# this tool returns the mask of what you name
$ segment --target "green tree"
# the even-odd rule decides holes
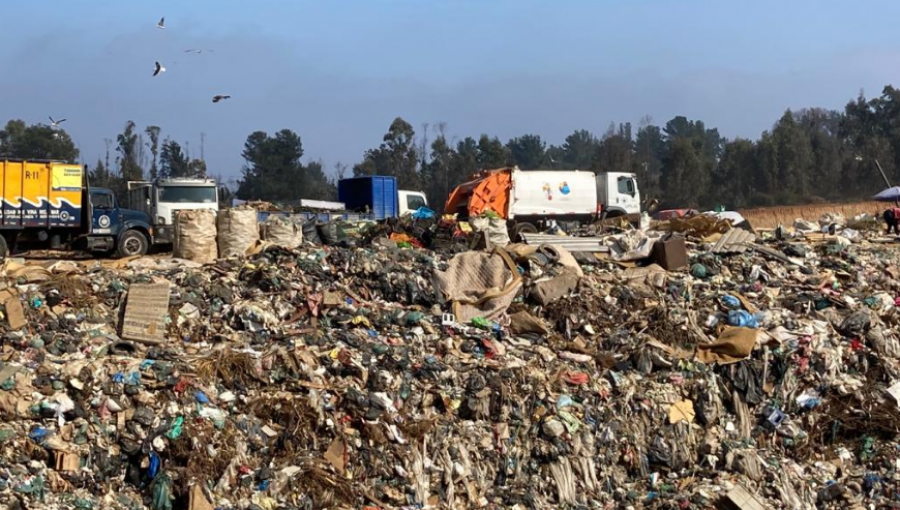
[[[630,172],[632,168],[632,158],[634,150],[634,144],[631,137],[631,123],[619,124],[618,129],[612,123],[606,134],[597,147],[591,169],[606,172]]]
[[[482,169],[496,169],[505,167],[509,164],[510,156],[509,150],[502,143],[497,137],[492,138],[485,134],[481,134],[478,143],[478,163]]]
[[[149,144],[151,155],[150,177],[153,181],[158,177],[159,171],[158,163],[159,153],[159,137],[161,132],[161,128],[157,126],[149,126],[145,128],[145,132],[148,136],[150,140]]]
[[[556,151],[552,151],[554,154],[554,161],[559,162],[559,168],[564,169],[590,169],[597,152],[600,142],[592,133],[586,130],[577,130],[570,135],[567,136],[561,148],[561,161],[555,158]]]
[[[702,197],[708,187],[710,175],[704,168],[703,159],[697,148],[690,138],[679,137],[673,139],[669,145],[669,151],[664,161],[662,175],[662,184],[665,191],[664,204],[676,207],[700,207]]]
[[[123,132],[117,136],[117,147],[119,166],[119,172],[125,182],[143,180],[143,170],[138,162],[138,135],[136,132],[136,124],[132,121],[128,121]]]
[[[479,154],[477,142],[472,137],[467,137],[457,143],[456,149],[451,158],[451,170],[450,189],[463,182],[467,182],[473,178],[482,168],[479,163]]]
[[[422,179],[429,202],[435,211],[442,211],[451,190],[458,183],[454,180],[451,169],[455,153],[449,144],[444,133],[440,133],[431,144],[431,155],[430,160],[423,168]]]
[[[549,163],[547,155],[547,144],[543,141],[539,135],[528,134],[510,140],[507,145],[511,163],[524,170],[529,170],[547,168]]]
[[[363,161],[354,165],[353,172],[355,176],[380,175],[397,177],[399,188],[412,189],[420,189],[418,172],[419,160],[417,150],[415,146],[415,133],[411,125],[398,116],[392,123],[383,138],[383,142],[377,149],[370,149],[365,152]]]
[[[777,157],[778,181],[780,192],[783,197],[781,202],[794,203],[800,203],[807,200],[810,190],[812,155],[809,139],[796,121],[792,112],[787,110],[775,126],[772,133]]]
[[[166,139],[163,143],[159,160],[160,166],[159,176],[163,178],[184,178],[193,176],[189,164],[190,162],[182,149],[181,145],[174,140]]]
[[[812,164],[810,173],[812,191],[816,196],[823,197],[829,200],[837,200],[845,191],[841,185],[842,159],[841,151],[840,128],[841,116],[840,112],[818,108],[795,111],[795,119],[808,138],[812,155]]]
[[[21,120],[10,120],[0,132],[0,156],[8,158],[21,159],[34,159],[57,160],[75,163],[79,158],[79,151],[67,133],[63,130],[40,124],[28,126]]]
[[[736,139],[725,144],[720,162],[717,171],[713,176],[713,185],[717,192],[716,201],[720,204],[732,208],[740,208],[752,205],[751,198],[755,192],[754,185],[754,178],[756,174],[757,154],[756,146],[752,141],[744,139]]]
[[[248,136],[242,153],[245,163],[236,193],[238,198],[245,200],[265,200],[286,203],[294,202],[300,198],[319,199],[329,199],[334,197],[334,188],[323,172],[321,163],[315,162],[307,166],[302,165],[303,148],[300,137],[294,132],[288,129],[284,129],[270,137],[266,132],[258,131]]]
[[[652,124],[650,118],[646,116],[640,123],[634,145],[633,170],[636,174],[643,197],[648,199],[660,197],[662,193],[660,185],[662,161],[666,151],[666,147],[661,128]]]

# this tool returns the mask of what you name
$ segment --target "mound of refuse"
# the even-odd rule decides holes
[[[421,235],[392,233],[341,246],[280,246],[262,241],[235,257],[204,264],[162,257],[86,262],[6,261],[0,273],[2,354],[0,358],[0,500],[2,508],[173,509],[633,508],[882,508],[896,506],[900,419],[900,299],[900,250],[869,232],[759,235],[682,222],[677,229],[688,238],[649,233],[608,236],[598,241],[541,238],[540,246],[517,244],[458,253],[458,246],[426,250]],[[290,245],[300,244],[302,227],[290,225]]]

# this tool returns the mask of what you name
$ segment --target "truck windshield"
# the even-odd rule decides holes
[[[158,188],[159,203],[216,203],[216,187],[184,186],[180,187],[176,186],[162,186]]]
[[[113,195],[106,193],[91,193],[90,197],[91,199],[92,206],[96,209],[108,210],[113,209]]]
[[[415,211],[422,207],[425,207],[426,205],[425,199],[423,197],[416,195],[408,195],[407,198],[407,208],[412,211]]]

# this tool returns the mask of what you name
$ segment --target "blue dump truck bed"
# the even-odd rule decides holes
[[[265,211],[258,211],[258,220],[261,224],[273,216],[287,217],[294,220],[298,219],[304,222],[314,221],[312,222],[326,223],[331,221],[340,220],[351,222],[365,221],[374,219],[373,215],[369,214],[364,214],[344,212],[309,212]]]
[[[384,176],[369,176],[344,179],[338,182],[338,190],[339,200],[346,204],[347,210],[359,212],[365,211],[371,213],[376,220],[380,220],[399,216],[399,208],[396,178]]]

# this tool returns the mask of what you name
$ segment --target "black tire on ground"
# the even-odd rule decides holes
[[[523,242],[524,240],[520,234],[527,233],[537,233],[538,231],[534,224],[528,223],[517,223],[514,228],[514,242]]]
[[[144,255],[148,252],[149,244],[147,237],[137,230],[129,230],[120,236],[117,247],[115,252],[117,257],[126,257],[138,255]]]

